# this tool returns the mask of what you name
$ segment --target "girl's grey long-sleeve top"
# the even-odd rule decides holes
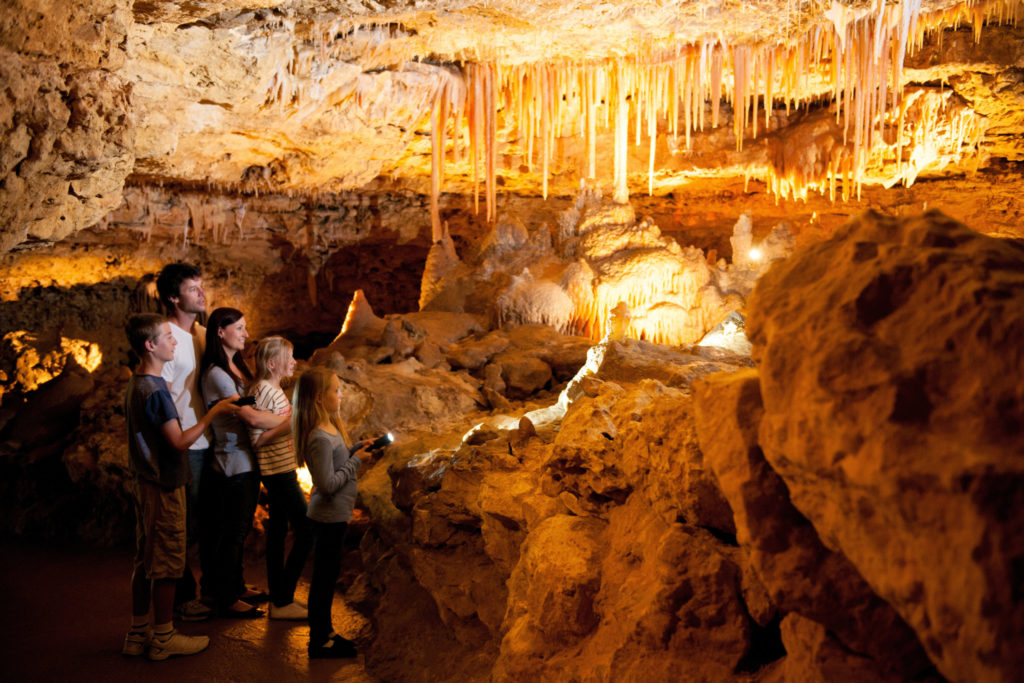
[[[314,487],[307,509],[307,516],[314,521],[326,523],[347,522],[351,520],[357,491],[356,474],[363,461],[357,456],[352,454],[340,433],[333,435],[317,428],[309,436],[307,448],[307,462]]]

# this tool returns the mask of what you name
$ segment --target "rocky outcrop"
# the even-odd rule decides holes
[[[134,163],[135,123],[130,104],[131,85],[116,71],[124,62],[123,42],[131,21],[129,3],[122,0],[92,0],[64,3],[25,3],[18,0],[0,8],[0,81],[6,85],[0,99],[0,217],[0,253],[25,242],[58,240],[100,220],[120,203],[122,186]]]
[[[812,524],[790,503],[787,485],[766,461],[756,438],[764,413],[757,374],[753,369],[730,374],[719,373],[699,382],[695,388],[694,409],[699,439],[706,461],[730,506],[737,529],[737,539],[757,580],[745,577],[747,594],[764,588],[771,607],[755,617],[762,627],[783,614],[783,640],[788,652],[793,653],[786,639],[789,632],[804,650],[820,651],[826,630],[832,651],[846,653],[866,680],[902,680],[922,678],[932,667],[915,634],[890,605],[877,596],[846,557],[825,547]],[[805,660],[797,667],[787,659],[787,680],[798,680],[797,671],[828,668]]]
[[[736,367],[737,359],[716,358],[713,352],[680,353],[642,342],[624,341],[601,344],[559,398],[565,418],[543,421],[558,412],[543,410],[491,417],[456,444],[428,451],[422,448],[390,456],[390,481],[363,481],[362,496],[373,501],[375,518],[383,519],[394,549],[435,601],[437,613],[459,643],[498,650],[491,675],[498,680],[589,678],[631,679],[651,672],[711,680],[730,676],[751,646],[752,625],[740,586],[741,562],[731,541],[735,530],[727,504],[711,480],[696,442],[688,392],[691,381],[711,371]],[[376,621],[388,621],[390,611],[383,604],[377,607]],[[523,343],[513,328],[507,349]],[[671,377],[673,387],[643,375]],[[668,362],[678,366],[673,374],[658,371]],[[377,576],[386,595],[389,578]],[[376,643],[386,648],[393,634]],[[388,509],[389,501],[406,514]]]
[[[928,654],[945,676],[955,680],[1013,680],[1022,666],[1019,638],[1024,629],[1024,606],[1019,595],[1019,568],[1024,530],[1011,512],[1021,506],[1024,487],[1024,397],[1018,377],[1024,356],[1019,340],[1024,334],[1024,248],[1019,243],[984,237],[934,211],[902,221],[869,212],[856,217],[832,239],[804,250],[764,275],[750,303],[749,326],[765,409],[757,439],[766,460],[785,483],[794,507],[811,522],[826,547],[845,556],[879,596],[891,604],[917,633]]]

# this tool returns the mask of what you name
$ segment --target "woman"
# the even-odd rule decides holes
[[[260,488],[259,475],[246,427],[273,429],[288,417],[256,410],[247,404],[235,415],[220,415],[212,423],[214,454],[209,469],[201,479],[200,503],[203,527],[200,531],[200,559],[203,571],[202,592],[223,617],[250,618],[262,616],[264,612],[241,598],[257,599],[263,595],[245,587],[242,566],[245,540],[251,527]],[[248,334],[242,312],[232,308],[217,308],[211,315],[207,324],[206,345],[201,364],[202,392],[207,405],[229,396],[244,393],[245,384],[253,378],[241,356]]]

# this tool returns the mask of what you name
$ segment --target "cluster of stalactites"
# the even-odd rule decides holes
[[[880,0],[873,7],[854,11],[835,3],[826,20],[811,27],[799,40],[777,45],[725,45],[716,40],[680,47],[670,52],[650,50],[625,58],[586,63],[558,62],[523,65],[469,64],[463,68],[462,101],[451,85],[440,86],[432,112],[433,167],[431,206],[435,240],[442,233],[437,208],[446,155],[463,162],[469,153],[474,182],[474,206],[478,208],[480,178],[482,174],[487,218],[494,220],[497,158],[496,134],[499,129],[524,145],[527,170],[539,170],[545,198],[558,137],[573,136],[584,139],[585,159],[579,160],[587,178],[596,178],[596,149],[598,133],[614,133],[614,197],[621,202],[627,200],[627,152],[631,134],[635,146],[647,143],[648,192],[653,192],[659,132],[677,140],[681,133],[689,150],[691,133],[719,125],[721,101],[731,104],[737,151],[742,149],[744,138],[757,136],[762,115],[766,130],[776,107],[788,112],[830,92],[843,133],[843,151],[838,151],[821,178],[807,177],[781,169],[770,170],[769,186],[784,194],[806,196],[807,188],[828,189],[834,198],[836,178],[845,178],[844,191],[850,186],[859,188],[871,151],[881,140],[887,126],[895,132],[894,159],[901,165],[905,144],[902,100],[904,55],[922,46],[926,32],[973,21],[976,41],[985,22],[1017,22],[1022,13],[1023,0],[971,1],[931,13],[920,13],[921,0],[903,0],[892,5]]]

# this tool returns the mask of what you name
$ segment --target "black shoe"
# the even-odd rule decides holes
[[[308,648],[308,658],[353,658],[359,655],[353,642],[335,634],[326,644],[315,646],[310,644]]]
[[[241,610],[232,609],[230,606],[220,609],[218,615],[223,618],[244,619],[249,619],[258,618],[264,616],[264,611],[254,606],[251,606],[247,609],[239,609]]]
[[[251,604],[256,604],[266,602],[269,600],[269,595],[264,591],[255,586],[249,585],[245,585],[246,590],[237,598]]]

